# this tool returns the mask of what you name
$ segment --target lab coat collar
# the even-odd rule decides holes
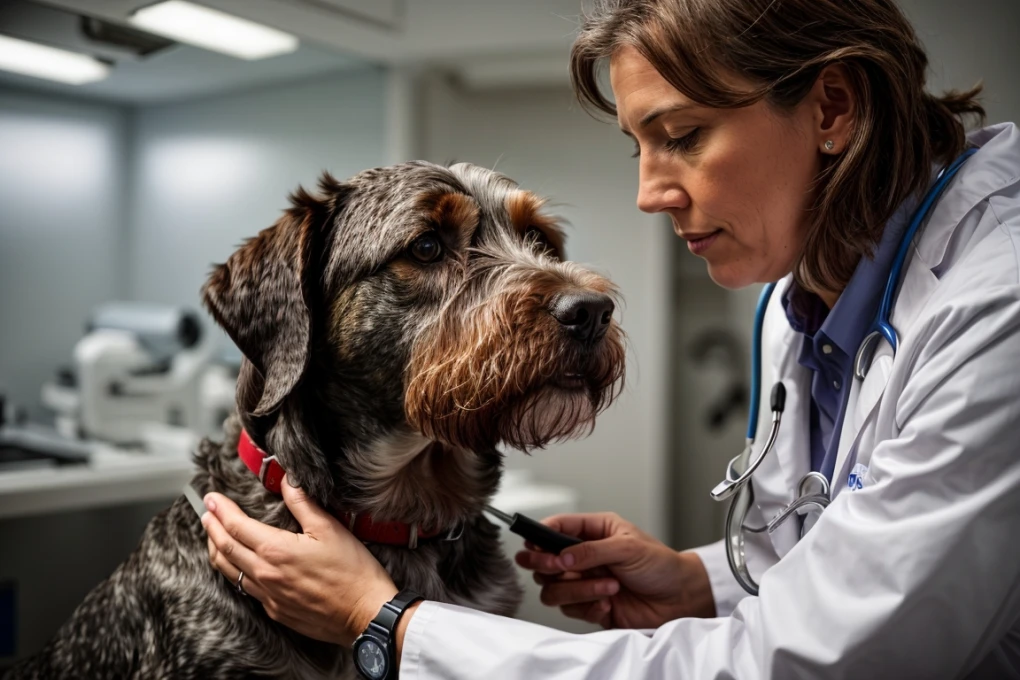
[[[1020,182],[1020,130],[1012,123],[1003,123],[976,130],[968,135],[968,142],[979,149],[960,169],[956,176],[948,185],[943,196],[933,211],[928,225],[923,229],[916,245],[918,255],[929,269],[935,269],[942,263],[951,239],[952,232],[975,206],[993,194]]]

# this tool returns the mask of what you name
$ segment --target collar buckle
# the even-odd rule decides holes
[[[276,462],[278,466],[280,465],[279,461],[275,455],[268,455],[263,452],[263,456],[258,473],[258,480],[265,486],[267,486],[266,478],[270,471],[272,463]]]

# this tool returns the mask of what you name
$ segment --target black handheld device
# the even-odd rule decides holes
[[[581,539],[558,532],[537,521],[515,512],[512,516],[487,505],[486,510],[495,517],[508,526],[510,531],[520,536],[534,545],[548,552],[556,554],[569,547],[581,543]]]

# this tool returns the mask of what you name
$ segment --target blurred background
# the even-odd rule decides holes
[[[131,551],[149,517],[172,502],[191,473],[188,452],[198,436],[214,435],[231,404],[238,353],[199,306],[199,290],[213,262],[223,262],[242,240],[275,222],[291,190],[313,184],[324,169],[342,178],[366,168],[417,158],[438,162],[465,161],[497,169],[547,198],[568,224],[568,256],[604,272],[618,284],[627,303],[619,314],[630,341],[626,390],[588,438],[526,456],[510,453],[502,508],[542,516],[563,510],[613,510],[680,549],[719,538],[724,508],[707,499],[727,460],[743,445],[750,331],[757,289],[729,292],[716,287],[664,218],[636,210],[637,165],[630,143],[616,128],[581,111],[569,91],[567,59],[582,0],[202,0],[200,4],[143,0],[0,0],[0,665],[37,650],[87,593]],[[966,88],[983,79],[989,122],[1019,121],[1020,4],[1013,0],[903,0],[902,5],[931,53],[931,89]],[[533,588],[521,616],[551,625],[585,630],[538,606]],[[224,16],[251,22],[225,31],[241,41],[224,44],[218,23]]]

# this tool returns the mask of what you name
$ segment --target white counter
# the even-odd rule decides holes
[[[89,463],[53,467],[0,472],[0,519],[169,498],[179,495],[183,486],[194,475],[194,467],[188,454],[159,454],[121,449],[97,444]]]

